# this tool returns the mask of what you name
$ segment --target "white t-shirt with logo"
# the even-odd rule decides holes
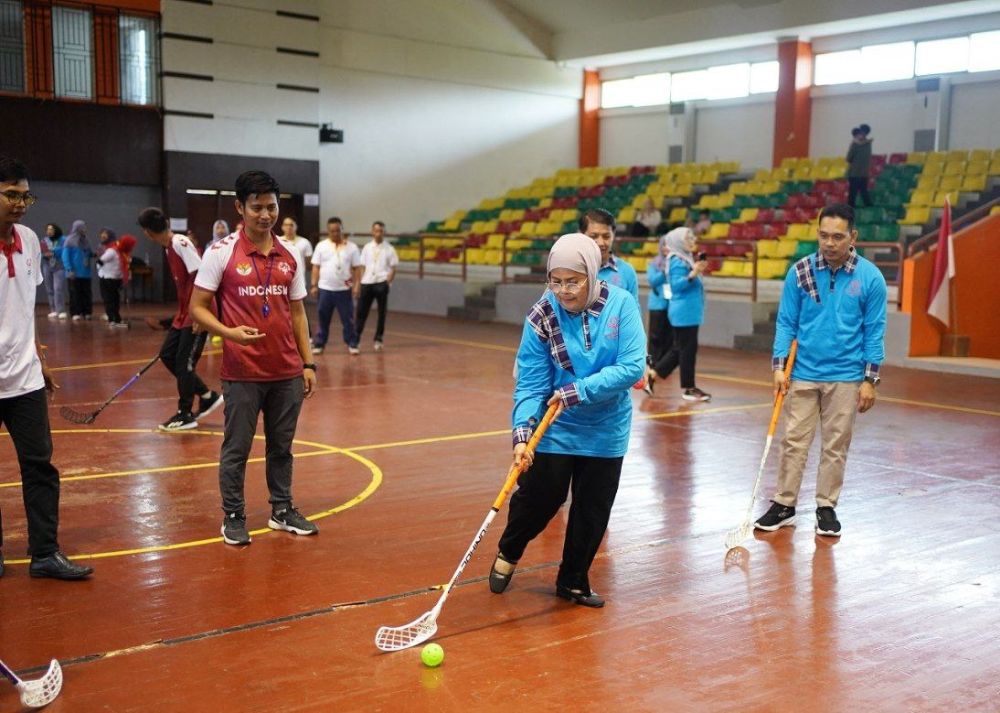
[[[351,288],[353,284],[353,268],[357,267],[362,265],[360,251],[355,244],[346,240],[337,245],[328,239],[324,239],[316,247],[312,257],[312,265],[320,267],[318,285],[320,289],[331,291],[343,291]]]
[[[10,275],[11,267],[5,254],[0,250],[0,399],[12,398],[45,388],[41,365],[35,346],[35,310],[36,287],[44,282],[41,270],[41,250],[37,235],[28,227],[19,224],[14,226],[15,243],[11,259],[14,275]]]
[[[393,246],[384,240],[379,244],[373,240],[365,245],[361,253],[361,259],[365,269],[361,280],[362,284],[374,284],[387,281],[389,274],[398,264],[398,258]]]

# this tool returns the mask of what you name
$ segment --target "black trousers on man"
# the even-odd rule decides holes
[[[557,576],[557,584],[572,589],[590,592],[588,573],[605,533],[619,485],[623,457],[609,458],[542,453],[536,453],[532,466],[520,476],[517,489],[510,499],[508,522],[499,542],[499,551],[506,560],[513,562],[520,560],[528,543],[542,532],[564,503],[570,490],[572,497],[565,537],[562,560]]]
[[[120,313],[121,293],[121,289],[123,281],[119,279],[100,278],[99,280],[101,293],[106,315],[107,315],[109,323],[119,323],[122,321]]]
[[[860,194],[865,206],[870,207],[873,205],[868,189],[868,177],[849,177],[848,180],[849,185],[848,204],[853,208],[856,204],[857,195]]]
[[[22,395],[0,400],[0,424],[7,428],[15,449],[21,475],[23,500],[27,518],[28,540],[28,555],[37,558],[47,557],[59,550],[57,539],[60,485],[58,470],[50,463],[53,450],[45,388]],[[0,517],[0,548],[2,548],[2,517]]]
[[[379,342],[383,341],[384,330],[386,318],[389,289],[389,282],[381,282],[372,284],[362,284],[357,312],[356,327],[356,337],[359,341],[372,305],[373,300],[377,305],[377,323],[374,341]]]
[[[695,370],[698,345],[698,333],[699,327],[697,326],[673,327],[673,344],[667,353],[658,361],[654,362],[653,368],[659,378],[664,380],[680,365],[680,373],[681,389],[695,389]]]
[[[84,278],[77,276],[78,277],[68,278],[68,287],[70,303],[70,310],[71,316],[77,315],[88,316],[92,314],[92,306],[91,277]]]
[[[192,326],[178,329],[171,326],[160,350],[160,359],[164,365],[176,378],[179,397],[178,402],[178,410],[184,413],[191,413],[195,395],[205,394],[210,391],[197,374],[196,367],[206,342],[207,332],[193,333]]]

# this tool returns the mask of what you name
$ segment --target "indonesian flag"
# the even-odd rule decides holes
[[[947,329],[950,325],[950,282],[955,276],[955,267],[953,243],[953,238],[951,228],[951,211],[950,202],[946,200],[940,229],[927,310],[929,315],[937,320]]]

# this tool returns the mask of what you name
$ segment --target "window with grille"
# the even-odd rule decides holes
[[[127,104],[156,105],[159,99],[158,84],[158,71],[159,63],[157,35],[157,21],[152,18],[124,15],[120,15],[118,23],[119,27],[119,51],[121,102]]]
[[[92,15],[90,10],[59,6],[52,7],[53,65],[55,85],[55,93],[57,97],[89,100],[93,98],[94,87],[93,68],[93,40]]]
[[[23,7],[19,0],[0,0],[0,91],[15,92],[25,92]]]

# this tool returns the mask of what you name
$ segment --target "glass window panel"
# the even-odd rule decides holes
[[[673,74],[671,81],[671,102],[679,102],[706,98],[708,76],[708,70],[693,71]]]
[[[632,79],[613,80],[602,82],[601,104],[602,108],[614,108],[618,107],[631,106],[631,95]]]
[[[771,61],[752,64],[750,68],[750,94],[777,92],[779,84],[779,62],[775,61]]]
[[[815,55],[814,70],[814,85],[824,85],[855,82],[860,81],[861,67],[861,53],[858,49],[838,52]]]
[[[0,0],[0,91],[21,93],[25,91],[24,58],[24,35],[22,2],[15,0]]]
[[[89,10],[59,6],[52,7],[53,65],[56,97],[87,99],[93,99],[93,37],[91,12]]]
[[[632,82],[633,92],[632,106],[647,106],[667,104],[670,100],[670,73],[659,73],[634,77]]]
[[[915,74],[919,76],[967,71],[969,62],[969,37],[956,37],[952,38],[918,43],[916,47]]]
[[[914,42],[899,42],[888,44],[862,47],[860,55],[861,69],[859,80],[863,83],[869,83],[912,78],[914,74]]]
[[[976,72],[1000,69],[1000,30],[990,32],[978,33],[970,35],[969,71]]]
[[[710,67],[707,71],[707,78],[706,99],[719,99],[745,97],[749,94],[749,79],[750,67],[748,63]]]
[[[144,17],[121,15],[119,19],[119,42],[121,101],[126,104],[157,105],[159,101],[159,85],[157,80],[159,69],[159,45],[157,41],[157,19]]]

